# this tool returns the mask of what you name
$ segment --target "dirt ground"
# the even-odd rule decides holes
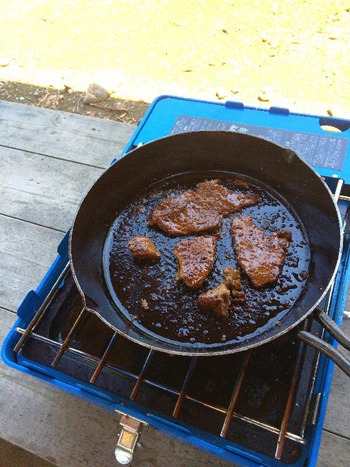
[[[243,0],[102,0],[72,2],[68,0],[33,0],[29,2],[0,0],[0,99],[114,120],[127,123],[137,123],[152,100],[163,93],[216,101],[234,100],[242,102],[246,105],[266,108],[272,105],[288,107],[291,111],[350,118],[350,6],[348,0],[257,0],[253,1]],[[108,91],[109,97],[99,102],[87,104],[83,102],[90,83],[97,83]]]

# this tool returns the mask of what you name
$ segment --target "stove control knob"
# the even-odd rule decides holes
[[[115,451],[115,456],[118,462],[124,465],[128,464],[132,461],[137,441],[140,435],[140,431],[143,425],[143,422],[127,415],[122,415],[120,422],[122,428],[119,437]]]

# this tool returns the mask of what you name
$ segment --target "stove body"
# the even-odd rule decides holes
[[[137,421],[127,418],[125,435],[134,432],[131,445],[135,442],[140,421],[239,465],[315,465],[317,458],[332,376],[333,363],[296,339],[294,332],[256,349],[231,355],[205,358],[171,356],[141,347],[116,334],[94,315],[85,310],[69,269],[68,232],[59,245],[57,258],[35,291],[30,291],[18,309],[18,319],[4,343],[2,355],[5,362],[19,370],[28,373],[99,406],[134,417]],[[174,133],[201,129],[237,131],[260,136],[295,150],[323,176],[339,200],[338,205],[344,221],[344,246],[341,262],[332,292],[321,305],[337,323],[341,324],[350,276],[350,253],[348,224],[350,171],[350,122],[333,118],[294,114],[283,108],[259,109],[244,107],[242,103],[229,102],[222,104],[162,95],[152,103],[121,156],[141,144]],[[311,318],[301,324],[316,333],[322,333],[320,326]],[[340,131],[336,133],[328,132],[330,126]],[[325,339],[333,342],[326,332]]]

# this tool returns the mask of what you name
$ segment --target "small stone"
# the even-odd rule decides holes
[[[91,83],[93,84],[90,84],[85,95],[84,99],[84,103],[87,104],[100,102],[104,100],[108,99],[111,93],[101,86],[95,83]]]

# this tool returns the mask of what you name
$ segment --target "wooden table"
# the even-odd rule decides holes
[[[113,158],[120,153],[135,130],[134,126],[0,101],[0,157],[1,203],[0,228],[1,235],[0,296],[0,343],[4,339],[16,319],[16,310],[28,290],[35,289],[55,257],[57,244],[71,224],[76,209],[83,195]],[[40,459],[62,466],[115,466],[114,450],[117,439],[119,415],[101,409],[51,387],[36,379],[6,366],[0,361],[0,440],[0,465],[39,465]],[[319,458],[319,466],[350,466],[350,384],[344,374],[335,369]],[[144,432],[132,466],[226,466],[226,462],[147,427]],[[350,330],[350,318],[344,318],[344,327]],[[35,463],[31,453],[37,455]],[[27,462],[18,463],[19,458]]]

